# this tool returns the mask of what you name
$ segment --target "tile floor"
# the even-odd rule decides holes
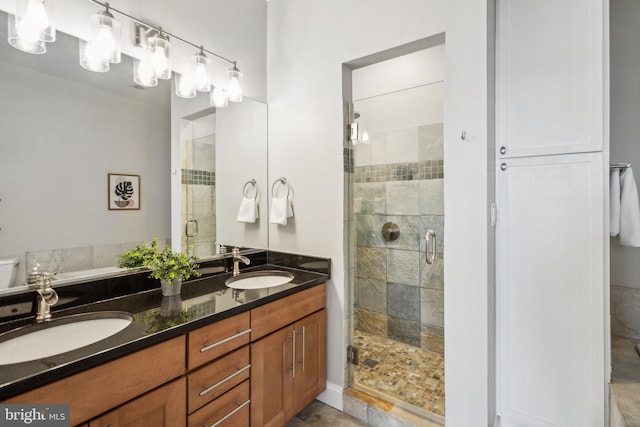
[[[311,404],[295,416],[292,420],[287,423],[284,427],[329,427],[333,426],[340,427],[354,427],[365,426],[368,425],[346,414],[316,400]]]
[[[444,380],[444,355],[432,352],[386,338],[355,330],[354,335],[354,345],[359,348],[359,364],[354,367],[354,382],[356,387],[360,386],[365,389],[380,393],[389,397],[409,404],[436,416],[437,419],[443,419],[445,403]]]

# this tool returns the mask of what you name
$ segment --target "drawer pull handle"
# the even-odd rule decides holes
[[[246,406],[250,403],[250,400],[247,400],[247,401],[241,404],[236,403],[237,407],[229,413],[212,425],[209,427],[216,427],[231,417],[236,413]],[[204,427],[208,427],[205,424]]]
[[[251,366],[249,363],[248,365],[242,368],[237,368],[236,367],[237,371],[215,384],[209,387],[205,386],[202,387],[206,389],[199,393],[199,396],[202,397],[221,385],[239,375],[250,368]]]
[[[247,329],[247,330],[241,332],[210,345],[205,345],[205,347],[201,348],[199,352],[203,353],[216,347],[233,340],[246,334],[251,333],[251,329]]]

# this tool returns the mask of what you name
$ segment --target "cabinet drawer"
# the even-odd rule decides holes
[[[207,365],[188,375],[188,408],[189,414],[216,398],[248,378],[250,373],[250,359],[249,346],[245,346]]]
[[[242,383],[192,414],[188,418],[188,426],[192,427],[211,426],[237,426],[248,425],[249,403],[249,379]],[[240,422],[243,418],[239,418],[238,413],[246,411],[246,422]]]
[[[251,310],[251,340],[253,341],[296,321],[325,307],[326,303],[326,284],[322,284],[264,305]]]
[[[227,319],[219,321],[191,332],[188,335],[188,368],[192,369],[217,358],[243,345],[249,343],[250,337],[250,312],[245,312]]]

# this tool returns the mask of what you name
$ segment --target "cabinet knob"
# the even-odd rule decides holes
[[[503,155],[506,154],[506,150],[507,151],[505,146],[501,146],[499,150],[501,155],[502,153]]]
[[[502,171],[504,171],[508,168],[507,167],[506,163],[502,163],[500,167]]]

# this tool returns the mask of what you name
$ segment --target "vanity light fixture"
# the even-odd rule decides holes
[[[105,72],[109,70],[111,63],[121,63],[121,42],[120,31],[121,27],[119,23],[110,12],[109,4],[105,2],[105,10],[98,12],[90,17],[90,36],[88,41],[79,40],[80,61],[80,65],[87,70],[98,72]]]
[[[171,78],[171,58],[170,53],[171,45],[167,36],[161,30],[147,39],[148,45],[148,49],[151,53],[153,66],[154,71],[158,79],[162,79],[166,80]]]
[[[154,87],[158,85],[158,77],[154,65],[153,54],[150,50],[146,50],[143,54],[141,59],[134,58],[133,65],[133,79],[136,84],[146,87]]]
[[[211,61],[204,53],[202,45],[199,52],[192,56],[192,70],[193,80],[195,87],[196,91],[201,92],[209,92],[211,88],[210,78],[207,70],[207,66]]]
[[[8,15],[8,41],[10,45],[24,52],[34,54],[42,54],[46,53],[46,43],[55,41],[56,35],[56,31],[52,17],[52,13],[54,6],[54,0],[46,0],[16,0],[16,15]]]
[[[227,71],[227,89],[228,97],[229,101],[234,102],[242,102],[243,96],[243,74],[237,67],[235,61],[232,68]]]
[[[217,108],[223,108],[228,106],[229,98],[228,100],[227,90],[222,87],[218,86],[214,86],[211,90],[210,95],[210,105]]]

